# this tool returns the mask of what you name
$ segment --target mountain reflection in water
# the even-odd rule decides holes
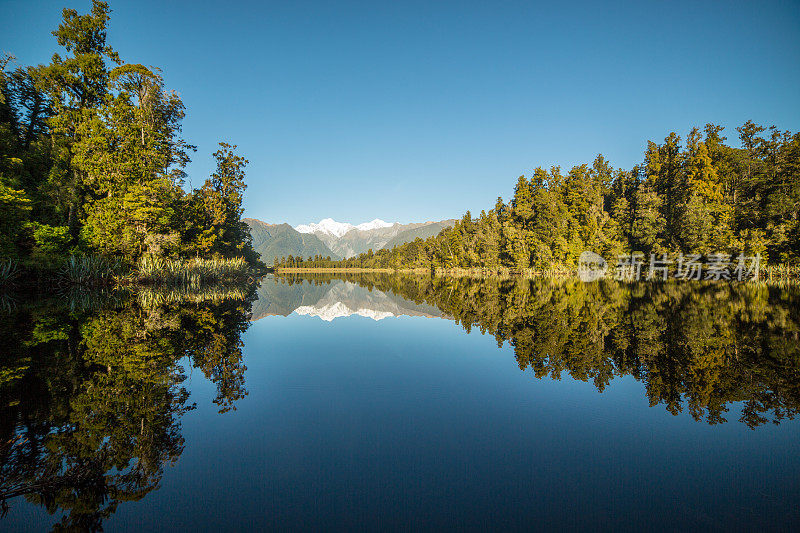
[[[292,280],[287,284],[277,280],[273,284],[268,277],[258,289],[258,298],[253,307],[253,320],[276,314],[287,316],[292,313],[317,317],[325,321],[356,315],[377,320],[400,316],[440,317],[441,313],[436,306],[411,302],[392,292],[384,292],[372,286],[362,286],[355,282],[344,280],[336,280],[332,283],[330,279],[322,283],[297,284]]]
[[[675,415],[686,409],[694,419],[712,424],[727,422],[725,415],[731,402],[745,402],[739,421],[751,428],[794,418],[800,406],[800,290],[756,284],[702,283],[678,282],[626,284],[609,281],[585,283],[576,280],[516,279],[453,277],[403,276],[383,274],[317,275],[301,274],[265,280],[259,291],[259,305],[270,306],[278,293],[287,302],[298,302],[293,311],[329,319],[328,310],[344,310],[364,316],[442,316],[453,319],[469,333],[473,328],[495,337],[499,346],[506,342],[512,346],[520,370],[531,369],[537,378],[559,379],[563,372],[580,381],[591,381],[601,393],[615,377],[629,375],[644,383],[646,396],[652,406],[660,404]]]
[[[5,342],[0,367],[0,500],[12,516],[20,499],[56,515],[54,528],[99,529],[122,503],[141,500],[161,485],[165,465],[178,462],[185,448],[182,417],[196,407],[185,384],[187,367],[197,369],[213,384],[215,409],[220,413],[235,410],[247,395],[242,335],[254,321],[269,316],[305,315],[325,320],[354,315],[380,320],[391,317],[433,317],[452,320],[465,330],[494,336],[498,345],[510,345],[519,368],[535,378],[557,380],[564,376],[591,383],[601,393],[617,378],[629,376],[640,382],[648,404],[676,415],[686,411],[694,420],[709,424],[740,423],[753,430],[794,419],[800,407],[800,291],[754,284],[702,283],[655,283],[629,284],[517,279],[484,279],[360,274],[343,276],[321,275],[268,276],[258,288],[210,291],[205,294],[147,293],[109,298],[73,294],[70,299],[29,302],[4,296],[0,330]]]

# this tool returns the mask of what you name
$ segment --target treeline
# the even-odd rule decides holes
[[[799,264],[800,256],[800,134],[763,127],[749,121],[737,129],[741,149],[726,145],[722,127],[709,123],[702,132],[697,128],[692,129],[683,145],[679,136],[672,132],[661,145],[649,141],[643,163],[630,170],[615,169],[600,154],[591,165],[577,165],[564,174],[559,167],[537,168],[529,178],[519,177],[510,203],[498,198],[495,207],[475,218],[468,211],[456,225],[427,240],[419,239],[394,248],[360,255],[340,262],[338,266],[381,268],[423,268],[546,269],[556,267],[574,267],[581,252],[588,249],[613,262],[619,254],[641,252],[648,258],[652,253],[723,254],[755,256],[760,253],[762,263]]]
[[[650,405],[661,405],[674,415],[686,411],[696,420],[712,424],[725,423],[732,403],[743,402],[739,420],[750,428],[794,418],[800,411],[800,291],[759,284],[678,283],[618,283],[607,279],[595,284],[571,280],[552,281],[542,278],[480,279],[469,277],[362,274],[283,275],[290,282],[316,282],[343,279],[400,296],[415,303],[434,305],[469,332],[473,329],[495,336],[499,346],[509,342],[520,370],[528,370],[537,378],[559,379],[564,376],[591,383],[602,393],[616,377],[631,376],[641,382]]]
[[[320,253],[313,256],[310,256],[306,259],[299,256],[296,257],[292,255],[280,258],[276,257],[273,262],[273,267],[278,268],[282,267],[287,268],[331,268],[339,265],[340,261],[331,259],[331,256],[322,256]]]
[[[53,34],[64,52],[54,54],[49,64],[19,67],[9,55],[0,59],[0,260],[13,260],[37,269],[60,264],[70,255],[95,255],[118,258],[131,265],[144,255],[167,258],[245,258],[253,267],[260,264],[252,248],[247,225],[241,221],[246,160],[235,152],[236,147],[222,142],[215,154],[216,170],[199,189],[184,191],[185,167],[195,149],[180,136],[185,107],[177,93],[166,88],[159,69],[123,61],[107,41],[107,26],[111,10],[106,2],[93,0],[90,13],[82,15],[71,9],[63,9],[63,20]]]

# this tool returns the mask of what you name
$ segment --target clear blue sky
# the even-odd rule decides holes
[[[632,2],[628,3],[522,2],[241,2],[113,0],[109,40],[125,61],[162,67],[168,87],[178,90],[188,109],[183,134],[199,148],[188,171],[197,186],[212,169],[210,155],[219,139],[236,143],[249,160],[246,214],[270,222],[304,223],[326,217],[356,223],[377,218],[405,222],[447,218],[492,207],[497,196],[510,197],[516,177],[540,166],[588,163],[601,151],[615,166],[628,168],[640,161],[647,140],[661,140],[672,130],[684,136],[691,126],[713,122],[727,126],[728,138],[735,138],[735,127],[748,119],[794,131],[800,129],[800,2]],[[84,0],[1,0],[0,49],[15,54],[21,63],[45,63],[58,47],[49,32],[57,26],[64,5],[86,12],[90,3]]]

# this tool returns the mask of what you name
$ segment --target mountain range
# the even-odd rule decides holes
[[[253,246],[267,265],[271,265],[275,258],[291,256],[308,258],[317,255],[334,259],[349,258],[372,249],[374,251],[384,248],[388,248],[412,241],[418,237],[424,239],[438,234],[441,230],[454,224],[456,219],[405,224],[397,223],[389,223],[379,219],[357,225],[339,222],[329,218],[324,219],[317,223],[303,224],[293,227],[288,224],[270,224],[256,219],[248,218],[243,220],[248,224],[253,240]]]
[[[284,283],[268,275],[257,290],[258,299],[253,303],[251,320],[255,321],[268,316],[296,314],[316,317],[329,322],[336,318],[357,315],[375,320],[381,320],[389,317],[408,316],[439,317],[443,315],[437,307],[426,304],[417,304],[389,292],[385,293],[375,288],[371,290],[347,281],[338,280],[328,284],[299,283],[295,284]]]
[[[253,247],[267,265],[271,265],[275,258],[287,257],[288,255],[306,257],[318,255],[325,257],[329,256],[333,259],[341,259],[341,256],[331,251],[315,234],[301,233],[288,224],[269,224],[256,219],[247,218],[243,221],[249,225],[253,243]]]

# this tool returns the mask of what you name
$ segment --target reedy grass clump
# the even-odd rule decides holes
[[[71,285],[90,286],[106,284],[116,279],[124,273],[127,267],[124,262],[118,259],[99,256],[73,256],[68,258],[64,266],[60,268],[57,274],[57,283],[64,285]]]
[[[107,287],[72,285],[56,292],[59,298],[67,307],[71,311],[93,311],[116,307],[122,305],[127,295],[123,292]]]
[[[14,260],[10,259],[8,260],[0,261],[0,287],[8,287],[13,285],[20,273],[19,263]]]
[[[9,293],[6,291],[2,291],[0,294],[0,312],[8,314],[12,313],[17,307],[17,301],[13,293]]]
[[[246,281],[252,274],[250,267],[243,258],[221,259],[203,259],[199,258],[187,260],[168,259],[150,255],[140,258],[137,267],[138,282],[166,285],[196,287],[204,284]]]
[[[167,304],[188,302],[197,303],[210,302],[215,304],[225,300],[244,300],[247,296],[247,291],[242,287],[217,284],[200,286],[144,286],[136,289],[136,297],[143,308],[153,308]]]
[[[759,277],[760,280],[768,282],[777,283],[796,284],[800,283],[800,266],[783,264],[779,264],[777,265],[768,265],[762,268]]]

